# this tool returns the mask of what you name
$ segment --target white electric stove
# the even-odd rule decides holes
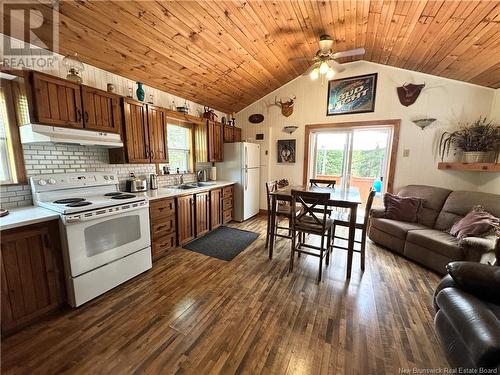
[[[115,174],[103,172],[83,172],[62,174],[40,175],[30,178],[34,204],[59,213],[61,217],[60,225],[68,293],[68,302],[75,308],[152,267],[148,200],[144,195],[119,192],[118,178]]]

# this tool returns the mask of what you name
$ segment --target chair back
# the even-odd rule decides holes
[[[270,194],[271,193],[277,190],[277,181],[275,180],[271,181],[269,181],[265,183],[266,189],[267,209],[269,214],[271,213],[271,209],[272,201]]]
[[[367,228],[369,217],[370,212],[373,202],[376,192],[373,188],[370,188],[369,194],[367,200],[367,202],[365,208],[364,224],[365,228]]]
[[[292,201],[291,200],[292,216],[292,229],[295,225],[299,225],[307,219],[307,224],[316,226],[321,228],[324,232],[326,228],[328,209],[327,209],[330,193],[305,191],[291,189]],[[297,215],[300,206],[302,206],[302,211]]]
[[[317,187],[334,188],[335,184],[335,180],[318,179],[312,178],[309,180],[311,188],[312,187]]]

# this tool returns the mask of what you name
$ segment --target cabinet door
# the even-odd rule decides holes
[[[233,127],[228,125],[224,125],[223,129],[224,133],[224,143],[232,143],[233,141]]]
[[[64,127],[83,128],[83,117],[82,108],[81,89],[80,85],[64,80],[47,76],[42,74],[33,73],[33,99],[35,119],[33,120],[37,123]]]
[[[62,266],[57,226],[57,222],[53,222],[18,228],[2,232],[1,251],[1,277],[2,291],[1,300],[2,304],[1,311],[2,333],[8,332],[32,322],[46,313],[59,307],[64,303],[64,289],[62,285]]]
[[[218,160],[216,141],[216,133],[215,129],[216,125],[214,121],[207,121],[207,131],[208,135],[207,139],[208,145],[208,161],[211,162],[217,162]]]
[[[233,132],[233,141],[236,142],[241,142],[241,134],[242,130],[243,129],[234,127]]]
[[[147,111],[148,113],[148,122],[149,142],[151,162],[154,163],[164,163],[168,162],[166,144],[166,133],[165,114],[160,108],[148,105]]]
[[[216,161],[221,162],[223,161],[223,125],[220,123],[215,123],[214,126],[214,141],[215,153]]]
[[[180,246],[188,242],[194,238],[194,203],[193,196],[185,196],[176,198],[177,202],[176,215],[177,213],[177,224],[178,242]]]
[[[84,86],[82,86],[83,109],[84,127],[87,129],[107,132],[120,133],[121,128],[120,125],[121,118],[119,102],[119,97],[115,95],[96,89]]]
[[[210,229],[212,230],[218,228],[222,223],[222,189],[216,189],[210,191]]]
[[[202,235],[208,232],[210,227],[210,217],[209,212],[210,214],[209,199],[209,192],[205,192],[201,193],[197,193],[195,196],[195,207],[196,227],[195,225],[196,232],[196,236]]]
[[[124,100],[125,137],[124,138],[129,163],[150,163],[150,154],[149,150],[146,111],[146,105],[140,102],[128,98]]]

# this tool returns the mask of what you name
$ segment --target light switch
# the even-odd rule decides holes
[[[410,153],[410,150],[408,149],[404,149],[403,152],[403,157],[409,157]]]

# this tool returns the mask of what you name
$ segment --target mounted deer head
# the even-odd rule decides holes
[[[290,99],[284,102],[281,99],[278,101],[275,96],[275,105],[280,106],[283,116],[288,117],[293,113],[293,108],[296,97],[294,94],[294,96],[289,98]]]

